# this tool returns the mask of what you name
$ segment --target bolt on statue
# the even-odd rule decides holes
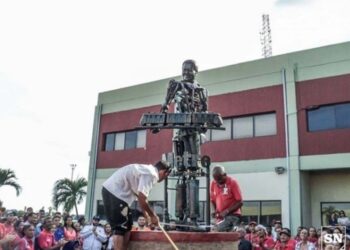
[[[196,177],[207,177],[207,199],[208,199],[210,175],[209,171],[210,159],[208,156],[200,156],[200,150],[201,140],[208,129],[222,129],[222,119],[219,113],[208,112],[208,91],[195,81],[195,77],[198,72],[198,68],[194,60],[185,60],[182,65],[182,81],[170,80],[168,86],[165,101],[161,106],[160,113],[151,113],[143,114],[140,122],[142,128],[150,128],[153,133],[157,133],[162,129],[177,129],[173,138],[173,152],[166,153],[166,159],[173,168],[171,177],[177,177],[176,191],[175,214],[182,224],[186,224],[197,225],[197,219],[199,216],[199,181]],[[175,113],[169,112],[170,105],[173,101],[175,104]],[[207,201],[207,210],[210,211],[209,200]],[[166,194],[165,206],[167,211],[167,196]],[[167,194],[167,182],[165,189]]]

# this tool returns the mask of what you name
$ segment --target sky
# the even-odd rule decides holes
[[[349,16],[350,0],[221,0],[217,1],[201,0],[95,1],[64,0],[58,1],[45,0],[19,1],[0,0],[0,168],[14,170],[23,191],[17,198],[14,189],[7,187],[0,187],[0,197],[5,207],[20,209],[31,206],[37,211],[44,206],[46,210],[51,206],[52,188],[56,180],[71,177],[71,164],[76,164],[73,178],[88,177],[89,155],[91,144],[94,110],[99,92],[111,90],[179,75],[184,59],[196,59],[199,71],[254,60],[261,58],[260,32],[262,27],[262,14],[269,14],[271,30],[273,55],[277,55],[332,44],[350,41]],[[85,204],[80,204],[79,213],[84,213]]]

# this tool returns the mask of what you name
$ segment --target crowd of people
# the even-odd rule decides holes
[[[0,225],[0,250],[32,250],[41,249],[45,250],[54,249],[70,250],[73,249],[109,250],[114,249],[113,232],[110,224],[100,220],[99,216],[94,216],[91,223],[86,223],[84,216],[79,217],[77,221],[70,215],[57,212],[50,215],[41,210],[37,213],[33,212],[31,208],[28,208],[24,216],[16,216],[15,212],[6,210],[2,217]],[[247,224],[241,223],[233,228],[239,235],[239,250],[329,250],[350,249],[350,236],[346,234],[346,227],[339,225],[339,223],[334,221],[329,227],[324,227],[321,229],[301,227],[294,234],[287,228],[282,225],[281,221],[273,221],[273,226],[264,226],[252,221]],[[148,220],[141,214],[132,227],[131,231],[156,231],[160,229],[147,221]],[[342,242],[333,243],[325,240],[325,234],[331,235],[335,234],[342,235]],[[175,221],[171,221],[167,227],[167,230],[179,230]],[[214,226],[213,230],[218,230]]]
[[[86,223],[84,216],[79,217],[78,220],[73,220],[73,217],[67,213],[62,214],[58,212],[52,214],[48,214],[44,211],[34,212],[32,208],[28,208],[23,216],[17,216],[15,212],[10,210],[3,213],[1,218],[0,227],[0,250],[46,250],[57,249],[70,250],[87,249],[100,250],[113,249],[112,232],[110,225],[108,224],[101,225],[99,216],[94,216],[91,223]]]
[[[44,210],[35,213],[32,208],[28,208],[23,216],[18,216],[12,211],[4,211],[0,209],[0,216],[4,212],[0,226],[0,250],[52,250],[56,249],[69,250],[79,249],[88,250],[127,250],[131,231],[149,231],[162,229],[157,214],[149,205],[147,197],[154,184],[167,178],[171,169],[165,161],[159,161],[155,165],[133,164],[124,167],[117,171],[103,183],[102,194],[108,223],[101,225],[99,216],[93,216],[91,223],[86,223],[84,216],[75,220],[67,213],[46,214]],[[239,234],[239,250],[338,250],[343,249],[350,250],[350,243],[349,232],[344,225],[350,221],[343,210],[339,215],[331,214],[329,222],[331,228],[322,228],[322,229],[299,227],[296,233],[292,234],[289,228],[283,227],[281,221],[274,221],[272,226],[257,225],[253,220],[246,225],[241,223],[241,208],[243,204],[243,200],[240,188],[236,180],[228,176],[222,166],[215,166],[212,171],[213,179],[210,188],[210,199],[213,210],[213,216],[216,220],[216,226],[212,229],[220,232],[235,231]],[[132,217],[131,205],[136,199],[139,203],[144,216],[139,216],[135,227]],[[179,230],[180,225],[173,221],[167,225],[167,230]]]
[[[239,250],[301,250],[329,250],[350,249],[350,236],[346,234],[346,227],[337,224],[332,226],[323,227],[318,229],[314,227],[306,227],[300,226],[294,234],[290,230],[289,228],[283,227],[281,221],[275,221],[273,226],[269,226],[257,225],[256,222],[252,221],[247,225],[240,225],[234,229],[239,233],[240,237]],[[333,240],[334,234],[339,235],[341,242],[328,241],[325,236],[329,235]]]

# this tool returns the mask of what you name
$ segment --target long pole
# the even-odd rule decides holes
[[[162,226],[163,225],[158,224],[160,225],[158,225],[161,230],[168,240],[172,246],[175,250],[179,250],[175,243],[173,241],[168,234],[164,229]]]
[[[211,219],[211,214],[210,207],[211,209],[210,200],[210,166],[207,167],[206,176],[206,202],[207,200],[206,207],[206,224],[209,225],[210,225]],[[210,231],[210,228],[206,228],[206,231]]]
[[[75,164],[70,164],[72,170],[71,173],[71,181],[73,181],[73,179],[74,171],[77,165]]]

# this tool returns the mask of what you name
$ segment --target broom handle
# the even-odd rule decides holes
[[[168,234],[160,224],[159,225],[159,226],[161,230],[164,234],[175,250],[179,250],[178,248],[172,240]]]

